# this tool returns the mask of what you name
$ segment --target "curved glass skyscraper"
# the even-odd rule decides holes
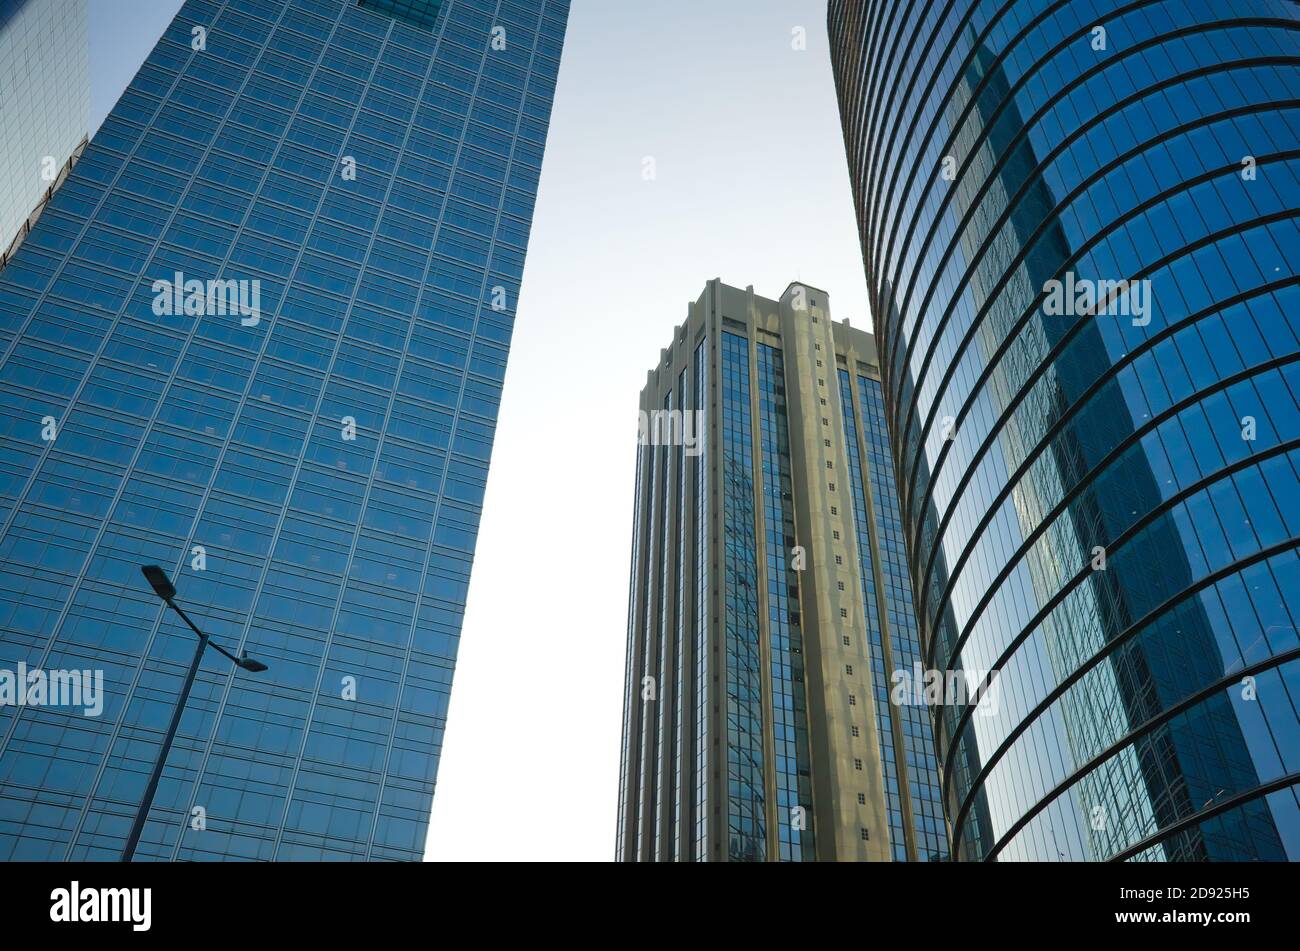
[[[1117,0],[831,0],[827,19],[873,312],[905,534],[926,666],[947,671],[998,671],[983,681],[994,703],[936,707],[935,728],[953,857],[960,859],[1278,860],[1300,858],[1300,479],[1300,7],[1284,0],[1121,2]]]

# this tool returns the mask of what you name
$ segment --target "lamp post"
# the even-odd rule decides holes
[[[183,687],[177,701],[171,721],[123,852],[121,862],[131,862],[140,838],[183,713],[206,648],[209,644],[237,666],[251,673],[258,673],[268,669],[266,665],[243,654],[237,657],[214,642],[195,625],[175,601],[176,590],[162,568],[156,565],[142,566],[142,572],[157,595],[169,606],[174,609],[198,637],[198,644]]]

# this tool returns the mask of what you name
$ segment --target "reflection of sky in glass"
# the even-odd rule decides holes
[[[936,49],[952,38],[952,55],[840,63],[842,86],[877,68],[861,115],[898,119],[845,115],[850,156],[871,154],[856,197],[866,204],[868,283],[889,294],[882,349],[923,621],[938,665],[1001,666],[1001,713],[967,721],[946,710],[949,805],[966,858],[1297,858],[1296,789],[1259,797],[1268,781],[1295,772],[1300,731],[1289,661],[1300,606],[1294,538],[1300,533],[1300,484],[1290,441],[1300,436],[1300,295],[1283,249],[1297,244],[1296,109],[1281,107],[1300,90],[1300,72],[1251,62],[1294,37],[1284,26],[1231,22],[1279,5],[1211,0],[1207,7],[1170,9],[1167,20],[1125,11],[1107,25],[1127,43],[1103,51],[1058,40],[1087,34],[1089,14],[1067,7],[1020,33],[977,4],[957,4],[945,18],[913,5]],[[1045,282],[1069,273],[1085,280],[1149,279],[1151,307],[1141,316],[1046,315],[1040,305]],[[1236,685],[1243,662],[1264,664],[1256,683],[1268,696],[1244,702]],[[930,113],[896,98],[913,73],[931,93]],[[956,178],[900,174],[904,169],[938,169],[945,154],[956,156]],[[1258,176],[1240,175],[1240,157],[1249,153],[1269,167]],[[845,4],[832,0],[833,47]],[[1107,554],[1105,570],[1089,566],[1098,548]],[[1258,434],[1242,437],[1245,419],[1257,421]]]

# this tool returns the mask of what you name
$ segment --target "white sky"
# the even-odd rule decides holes
[[[647,371],[708,279],[716,277],[774,299],[794,279],[828,290],[834,315],[868,327],[865,289],[826,41],[823,0],[573,0],[487,492],[427,847],[431,860],[612,860],[614,842],[637,402]],[[97,127],[180,4],[177,0],[91,0],[92,129]],[[792,49],[796,26],[806,31],[806,50]],[[655,180],[642,179],[645,157],[655,160]]]

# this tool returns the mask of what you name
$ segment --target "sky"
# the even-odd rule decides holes
[[[427,860],[613,860],[638,395],[674,328],[712,277],[774,299],[795,279],[828,291],[832,316],[867,328],[866,292],[826,40],[824,0],[573,0],[484,505],[426,851]],[[174,0],[91,0],[92,129],[98,126],[180,4]]]
[[[181,0],[88,0],[88,57],[91,91],[89,128],[92,136],[127,86],[181,5]]]

